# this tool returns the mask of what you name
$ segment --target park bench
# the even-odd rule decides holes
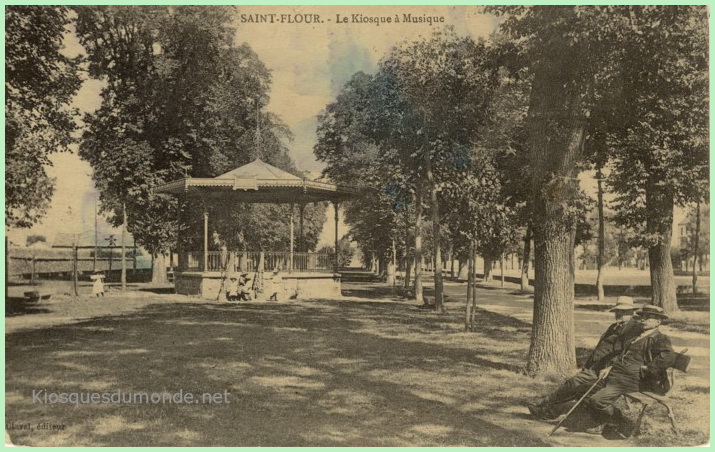
[[[666,408],[668,417],[674,433],[678,433],[674,412],[669,402],[668,394],[672,389],[674,385],[674,370],[678,370],[686,373],[690,365],[691,360],[690,356],[682,352],[677,354],[672,367],[668,368],[667,372],[670,383],[670,388],[666,394],[662,395],[647,391],[632,392],[623,395],[628,405],[631,401],[641,403],[642,407],[635,424],[628,437],[636,436],[640,431],[641,426],[647,410],[651,405],[659,404]]]
[[[24,292],[25,302],[34,303],[36,303],[40,301],[45,301],[50,299],[51,295],[49,294],[42,294],[38,291],[26,291],[28,292]]]

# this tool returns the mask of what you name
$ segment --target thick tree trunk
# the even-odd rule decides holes
[[[164,284],[168,282],[167,272],[166,267],[166,255],[163,253],[157,253],[153,255],[152,278],[152,283],[157,284]]]
[[[493,263],[491,258],[488,254],[483,257],[484,266],[483,279],[484,282],[491,282],[492,280],[492,271]]]
[[[574,289],[573,274],[573,247],[574,233],[563,228],[559,231],[535,231],[535,267],[540,270],[536,272],[534,295],[533,331],[528,360],[528,371],[533,374],[552,371],[559,373],[567,373],[576,365],[573,308],[573,293]]]
[[[467,280],[468,278],[468,263],[463,260],[459,260],[459,267],[457,279],[460,280]]]
[[[662,307],[668,313],[673,313],[679,311],[676,295],[676,288],[670,252],[670,245],[672,237],[673,210],[674,206],[672,197],[659,193],[658,189],[651,186],[646,190],[646,228],[649,235],[658,237],[658,242],[648,247],[648,259],[650,270],[652,293],[652,304]]]
[[[422,248],[422,235],[421,231],[422,227],[422,191],[420,187],[417,187],[416,194],[415,217],[415,269],[414,292],[415,300],[419,302],[424,302],[422,280],[422,265],[423,261]]]
[[[528,225],[527,228],[524,241],[523,257],[521,265],[521,290],[526,291],[529,285],[529,275],[528,277],[530,260],[531,250],[532,230],[531,225]]]
[[[597,180],[597,191],[598,213],[598,238],[597,277],[596,281],[597,291],[597,296],[599,301],[605,300],[605,296],[603,282],[603,275],[606,264],[605,257],[605,225],[604,212],[603,191],[602,182],[603,176],[600,166],[596,174]]]
[[[434,276],[434,302],[436,312],[444,312],[444,294],[443,281],[440,230],[440,216],[439,209],[438,190],[430,167],[427,171],[427,176],[430,186],[430,199],[432,218],[433,256],[432,256]]]
[[[669,243],[660,243],[649,248],[649,253],[650,271],[652,291],[652,304],[662,307],[668,313],[673,313],[679,311],[677,303],[676,292],[673,270],[670,254],[670,247]]]
[[[572,373],[576,364],[574,322],[573,317],[575,219],[568,209],[579,195],[577,168],[583,159],[583,147],[587,122],[581,96],[590,90],[579,82],[592,79],[581,71],[589,69],[584,60],[586,49],[578,44],[570,47],[552,44],[544,49],[545,60],[536,69],[532,87],[527,125],[529,136],[532,203],[535,256],[534,312],[531,342],[527,362],[527,372],[531,374],[557,373],[564,375]]]

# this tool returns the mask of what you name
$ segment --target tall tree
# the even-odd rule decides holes
[[[378,98],[375,120],[379,127],[377,137],[383,158],[400,166],[409,184],[415,189],[416,229],[419,230],[422,215],[420,199],[428,199],[432,222],[433,246],[433,262],[441,263],[440,217],[439,198],[440,184],[468,161],[468,145],[474,141],[487,118],[493,89],[499,79],[484,43],[458,36],[451,28],[425,38],[403,44],[391,50],[381,62],[376,79]],[[435,309],[443,311],[443,294],[441,264],[435,267]],[[416,234],[415,253],[421,255],[421,236]],[[416,278],[419,283],[419,271]]]
[[[666,301],[671,298],[667,275],[672,273],[664,252],[673,202],[688,190],[673,189],[688,181],[682,170],[689,166],[667,159],[659,161],[673,163],[674,172],[667,177],[647,177],[642,164],[626,157],[644,154],[628,150],[646,147],[655,151],[651,155],[677,157],[681,151],[658,144],[658,138],[677,138],[670,131],[663,134],[658,130],[673,117],[667,114],[673,107],[688,126],[703,115],[696,114],[688,119],[681,112],[692,107],[696,112],[701,111],[702,95],[699,102],[689,96],[677,80],[668,86],[667,79],[690,80],[690,88],[702,86],[700,66],[703,58],[688,59],[686,50],[674,59],[676,47],[704,49],[702,20],[691,13],[699,8],[622,6],[539,6],[535,7],[492,7],[492,11],[509,15],[502,26],[520,45],[534,75],[528,119],[529,152],[532,171],[533,211],[536,270],[534,329],[527,367],[532,374],[547,371],[568,372],[575,362],[573,335],[573,255],[578,209],[574,209],[579,196],[577,175],[587,162],[584,141],[587,133],[598,128],[590,118],[621,118],[623,127],[616,129],[617,121],[611,121],[610,135],[619,137],[623,153],[613,160],[632,163],[623,166],[624,182],[635,188],[624,199],[635,207],[647,190],[646,209],[653,213],[646,218],[645,211],[631,208],[630,224],[646,224],[647,236],[660,238],[648,246],[656,269],[651,271],[655,302],[671,310]],[[697,132],[688,143],[696,151],[704,141]],[[683,159],[704,162],[694,152]],[[679,130],[686,135],[686,127]],[[646,168],[657,168],[647,163]]]
[[[630,28],[626,29],[624,39],[630,44],[621,51],[621,79],[624,106],[615,117],[611,130],[609,146],[612,151],[613,170],[610,185],[617,194],[617,221],[638,232],[635,244],[647,248],[651,276],[652,302],[670,312],[678,311],[670,250],[674,206],[696,201],[702,197],[700,186],[707,184],[709,172],[708,151],[708,10],[701,6],[629,7]]]
[[[117,226],[121,221],[121,205],[126,203],[130,233],[155,256],[158,268],[163,269],[162,256],[175,243],[178,231],[177,201],[151,193],[151,186],[185,176],[206,177],[215,176],[258,157],[289,171],[296,170],[281,140],[290,134],[275,116],[261,111],[268,101],[270,73],[247,45],[234,47],[231,7],[166,6],[82,6],[77,8],[77,31],[81,42],[87,49],[90,75],[108,82],[102,93],[102,106],[86,118],[87,127],[79,154],[93,166],[95,183],[99,189],[102,210],[110,213],[109,220]],[[190,217],[181,214],[183,233],[190,237]],[[260,141],[255,134],[259,124],[262,132]],[[193,207],[185,203],[181,210]]]
[[[376,256],[385,263],[392,260],[392,242],[403,243],[404,237],[400,223],[411,196],[409,189],[400,179],[400,168],[379,159],[378,147],[372,136],[373,77],[358,71],[344,86],[334,102],[327,105],[325,111],[319,115],[317,134],[318,138],[314,151],[318,159],[326,163],[324,174],[335,182],[360,188],[372,194],[359,202],[344,202],[346,224],[350,225],[352,238],[357,242],[364,257]]]
[[[77,113],[68,106],[81,84],[77,71],[77,62],[62,53],[62,44],[66,26],[69,22],[67,6],[27,6],[9,5],[5,11],[5,214],[6,227],[30,227],[45,214],[54,190],[54,180],[48,177],[45,167],[51,165],[48,155],[54,152],[68,151],[73,140],[71,135],[75,128],[74,117]]]
[[[574,207],[580,193],[576,176],[585,159],[583,149],[594,70],[604,56],[603,44],[598,41],[599,28],[606,19],[597,8],[565,6],[536,6],[532,7],[495,7],[490,10],[508,15],[501,28],[514,37],[522,48],[533,77],[530,96],[529,113],[526,124],[532,198],[530,204],[535,251],[535,293],[533,331],[527,366],[529,373],[554,372],[568,373],[575,364],[575,350],[572,301],[574,294],[574,250],[578,212]]]

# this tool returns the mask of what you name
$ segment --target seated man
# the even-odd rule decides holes
[[[653,390],[662,385],[663,380],[667,380],[666,368],[672,367],[674,354],[669,338],[658,330],[658,326],[667,318],[662,308],[651,305],[647,305],[636,312],[636,319],[640,323],[642,332],[637,336],[627,341],[622,351],[614,358],[607,378],[596,386],[595,391],[585,403],[592,417],[599,424],[585,432],[593,434],[602,434],[605,426],[609,424],[614,424],[614,418],[619,414],[614,404],[618,398],[624,394],[641,390]]]
[[[582,369],[565,382],[538,404],[529,403],[527,406],[531,414],[541,419],[553,419],[562,414],[559,406],[565,403],[580,398],[598,379],[599,375],[609,364],[610,360],[619,354],[623,347],[624,341],[640,332],[640,325],[632,318],[636,308],[631,297],[623,296],[618,298],[616,304],[610,311],[615,313],[616,322],[609,326],[602,336]]]

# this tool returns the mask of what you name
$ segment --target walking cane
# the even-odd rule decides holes
[[[581,403],[589,394],[595,387],[598,383],[607,377],[608,373],[610,373],[610,367],[607,372],[603,376],[599,375],[598,379],[596,381],[580,399],[576,403],[566,414],[551,431],[546,437],[549,437],[558,430],[565,421],[570,415]]]

